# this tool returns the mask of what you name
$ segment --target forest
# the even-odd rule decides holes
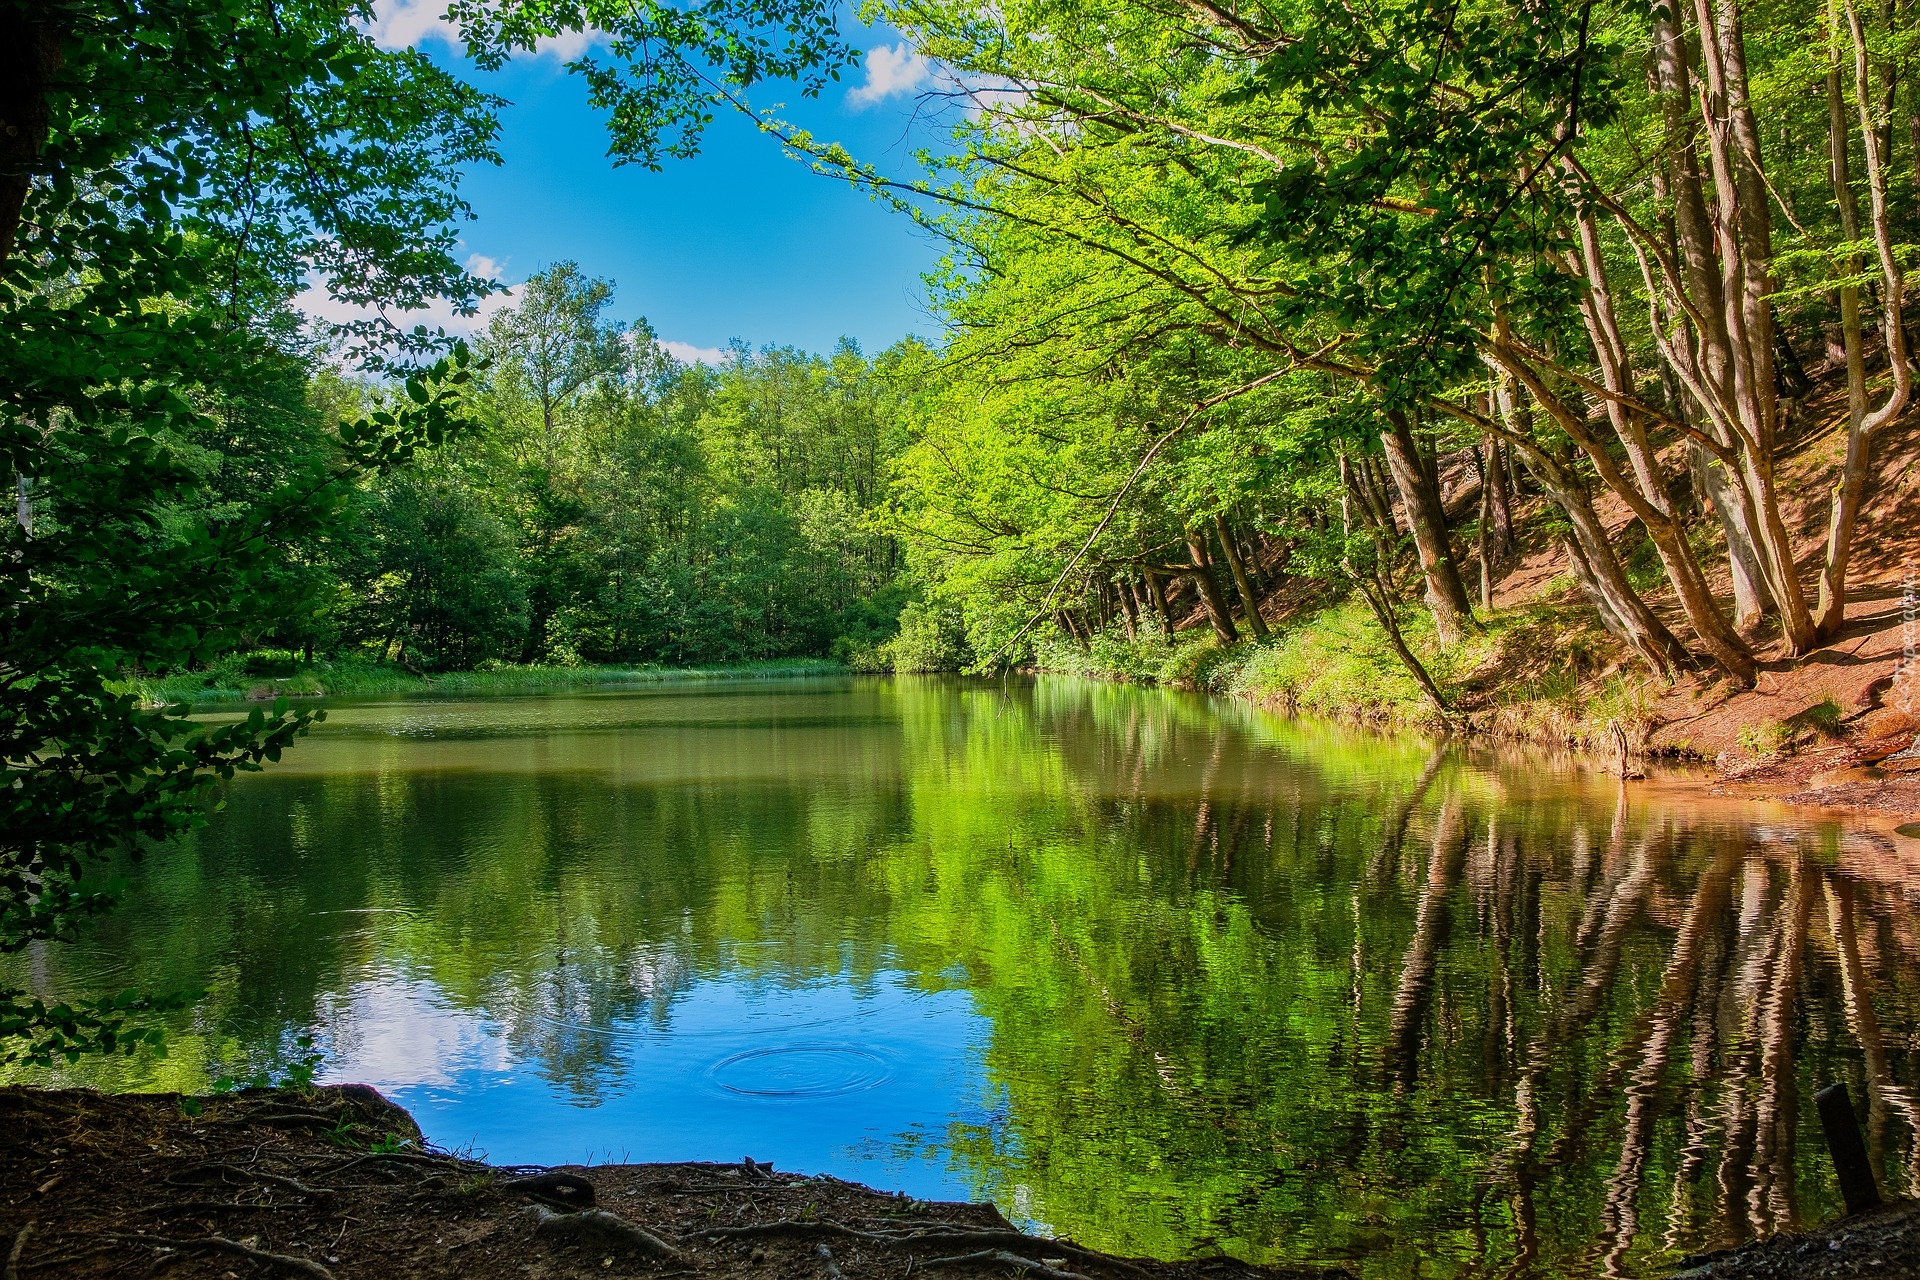
[[[690,665],[867,652],[891,630],[901,570],[899,543],[872,527],[903,426],[901,391],[928,353],[906,342],[870,362],[851,343],[822,358],[787,349],[734,350],[721,368],[676,363],[641,321],[629,327],[606,318],[612,287],[563,262],[532,277],[474,347],[483,371],[468,402],[473,438],[355,488],[331,522],[283,549],[288,574],[306,576],[307,610],[269,618],[251,645],[303,655],[351,654],[417,671],[465,670],[492,664]],[[300,408],[307,450],[326,449],[324,422],[377,403],[380,387],[321,369]],[[232,454],[214,459],[215,476],[249,469]],[[227,438],[246,449],[248,432]]]
[[[0,795],[0,947],[58,936],[111,901],[82,877],[89,858],[163,841],[196,824],[213,780],[272,762],[319,714],[288,702],[209,731],[186,719],[192,689],[277,673],[279,693],[319,692],[319,664],[359,663],[423,676],[499,666],[681,666],[810,656],[866,670],[1068,669],[1145,679],[1248,684],[1333,666],[1444,723],[1470,698],[1463,678],[1506,644],[1559,653],[1564,673],[1752,687],[1764,661],[1798,662],[1844,634],[1865,550],[1912,544],[1910,526],[1866,520],[1877,489],[1897,489],[1912,375],[1904,286],[1920,211],[1920,49],[1898,4],[1436,0],[1008,5],[884,0],[869,9],[939,67],[942,143],[896,171],[757,110],[760,90],[817,95],[857,59],[835,9],[805,0],[721,0],[692,12],[633,0],[457,0],[448,11],[475,66],[494,69],[561,32],[599,33],[574,69],[608,120],[611,158],[654,168],[693,154],[718,113],[746,112],[799,162],[893,205],[943,247],[930,287],[941,332],[868,354],[736,346],[717,367],[677,364],[605,282],[564,261],[544,266],[470,343],[405,320],[432,301],[469,315],[501,287],[455,259],[463,169],[495,162],[501,102],[417,51],[375,45],[365,5],[324,0],[7,0],[0,207],[0,438],[17,497],[1,560],[0,705],[10,786]],[[42,1055],[120,1044],[121,1010],[59,1014],[12,996],[0,1023]],[[325,325],[298,310],[311,279],[366,318]],[[1546,585],[1520,601],[1498,587],[1529,556]]]
[[[901,178],[796,136],[788,145],[899,203],[952,245],[941,297],[951,325],[940,401],[900,466],[914,564],[966,611],[976,652],[1011,658],[1043,618],[1072,643],[1202,616],[1222,646],[1269,637],[1261,599],[1291,585],[1291,610],[1343,596],[1366,604],[1374,647],[1395,657],[1437,713],[1451,698],[1426,667],[1482,630],[1516,552],[1550,547],[1589,618],[1646,674],[1665,680],[1703,669],[1739,688],[1755,683],[1758,653],[1798,660],[1841,635],[1858,572],[1862,503],[1881,468],[1902,474],[1886,440],[1909,405],[1912,359],[1903,321],[1920,164],[1920,98],[1904,10],[1703,0],[1691,6],[1489,5],[1062,5],[985,15],[971,3],[890,5],[888,15],[943,64],[971,105],[955,148],[928,176]],[[1789,491],[1786,467],[1815,440],[1840,455],[1812,493]],[[1825,536],[1794,540],[1804,513]],[[1169,622],[1168,583],[1184,590]]]

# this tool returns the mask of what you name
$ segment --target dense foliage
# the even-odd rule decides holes
[[[1037,623],[1084,647],[1101,628],[1163,618],[1169,578],[1226,644],[1266,627],[1255,600],[1282,588],[1363,597],[1380,633],[1439,708],[1445,698],[1404,639],[1400,609],[1410,595],[1424,602],[1443,648],[1475,629],[1471,553],[1485,585],[1513,552],[1515,503],[1544,498],[1542,525],[1608,631],[1655,674],[1708,664],[1741,685],[1755,679],[1755,645],[1777,634],[1795,657],[1840,634],[1857,519],[1877,437],[1907,407],[1910,377],[1903,311],[1920,147],[1911,33],[1897,12],[1833,4],[1396,3],[1359,8],[1310,0],[1168,7],[1114,0],[984,8],[968,0],[902,0],[878,7],[971,98],[951,148],[922,175],[891,176],[798,133],[789,148],[890,198],[949,240],[947,395],[902,465],[902,527],[915,564],[966,617],[975,648],[1006,660],[1029,644]],[[1847,460],[1830,496],[1817,586],[1802,578],[1777,471],[1802,428],[1817,355],[1849,383]],[[1730,576],[1732,610],[1709,583]]]
[[[330,577],[330,607],[272,641],[437,670],[494,662],[688,665],[793,656],[856,656],[884,640],[900,607],[898,545],[872,526],[925,352],[906,343],[870,361],[849,343],[823,358],[787,349],[733,350],[718,368],[678,364],[659,347],[644,321],[627,328],[605,319],[611,288],[563,263],[529,280],[479,345],[489,363],[472,406],[480,431],[475,442],[367,486],[315,558]]]

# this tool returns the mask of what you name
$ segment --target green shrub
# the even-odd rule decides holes
[[[1791,727],[1783,723],[1752,724],[1741,727],[1737,735],[1737,743],[1743,751],[1752,756],[1765,757],[1784,753],[1790,748],[1793,736]]]
[[[1818,703],[1804,710],[1793,717],[1791,722],[1803,725],[1826,737],[1839,737],[1842,709],[1834,697],[1828,696]]]
[[[1139,625],[1133,638],[1128,638],[1119,622],[1095,633],[1084,648],[1056,628],[1047,628],[1034,641],[1035,664],[1043,670],[1100,679],[1199,687],[1204,667],[1221,652],[1208,632],[1195,630],[1168,635],[1154,619]]]
[[[919,601],[907,603],[901,610],[899,632],[881,647],[890,668],[898,673],[936,673],[961,671],[974,660],[967,641],[964,617],[957,608]]]

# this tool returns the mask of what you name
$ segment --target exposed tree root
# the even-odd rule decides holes
[[[965,1231],[939,1230],[882,1233],[858,1230],[825,1220],[781,1220],[772,1222],[708,1228],[683,1235],[682,1240],[741,1239],[772,1236],[841,1237],[893,1247],[954,1247],[979,1246],[990,1252],[995,1248],[1045,1246],[1048,1250],[1087,1263],[1142,1275],[1146,1273],[1133,1263],[1059,1241],[1040,1240],[1016,1231],[976,1230]]]
[[[225,1163],[206,1163],[182,1171],[167,1178],[169,1185],[190,1185],[202,1180],[197,1175],[208,1173],[230,1174],[246,1181],[282,1188],[313,1199],[329,1198],[338,1194],[333,1188],[312,1186],[293,1178]]]
[[[34,1222],[28,1222],[17,1233],[12,1244],[4,1272],[4,1280],[18,1280],[21,1259],[26,1245],[38,1225]]]
[[[199,1250],[227,1253],[320,1280],[335,1280],[334,1274],[326,1267],[308,1259],[265,1251],[224,1237],[212,1236],[189,1238],[171,1238],[141,1235],[109,1234],[107,1238],[120,1242],[186,1251]]]
[[[854,1229],[829,1221],[779,1220],[772,1222],[732,1226],[712,1227],[684,1234],[680,1239],[689,1241],[696,1240],[741,1239],[781,1235],[842,1237],[884,1244],[893,1243],[893,1237]]]
[[[208,1212],[251,1212],[262,1211],[273,1212],[300,1207],[268,1203],[253,1203],[222,1201],[184,1201],[180,1202],[163,1202],[141,1208],[135,1211],[140,1216],[201,1213]]]
[[[630,1249],[651,1257],[680,1262],[687,1260],[681,1251],[643,1229],[605,1210],[589,1209],[576,1213],[559,1213],[540,1204],[529,1206],[528,1213],[535,1221],[535,1234],[607,1249]]]
[[[909,1241],[918,1245],[953,1247],[978,1246],[988,1249],[1015,1247],[1042,1247],[1049,1252],[1086,1263],[1139,1275],[1148,1274],[1144,1269],[1129,1261],[1056,1240],[1039,1239],[1015,1231],[983,1230],[964,1231],[934,1230],[894,1239],[895,1244]]]
[[[543,1203],[565,1210],[574,1211],[593,1208],[596,1204],[595,1189],[589,1181],[577,1175],[558,1172],[545,1172],[534,1175],[510,1179],[500,1183],[502,1189],[527,1195]]]
[[[1055,1268],[1046,1264],[1002,1250],[983,1250],[973,1253],[927,1260],[922,1265],[923,1269],[952,1266],[991,1265],[1011,1266],[1048,1280],[1087,1280],[1080,1274]]]
[[[35,1272],[65,1266],[107,1253],[114,1252],[119,1246],[108,1244],[67,1254],[20,1263],[17,1270],[20,1276]]]

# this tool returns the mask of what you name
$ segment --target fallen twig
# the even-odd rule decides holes
[[[996,1250],[983,1250],[968,1254],[927,1260],[922,1265],[922,1269],[949,1266],[998,1264],[1012,1266],[1047,1280],[1087,1280],[1084,1276],[1014,1254],[1004,1249]]]
[[[224,1237],[210,1236],[191,1238],[170,1238],[140,1235],[110,1234],[107,1238],[123,1242],[180,1250],[206,1250],[232,1254],[320,1280],[335,1280],[333,1273],[327,1268],[308,1259],[264,1251]]]
[[[534,1220],[536,1234],[577,1242],[593,1244],[601,1248],[620,1248],[633,1249],[649,1256],[679,1262],[688,1260],[681,1251],[647,1231],[606,1210],[590,1209],[575,1213],[558,1213],[539,1203],[528,1207],[528,1213]]]

